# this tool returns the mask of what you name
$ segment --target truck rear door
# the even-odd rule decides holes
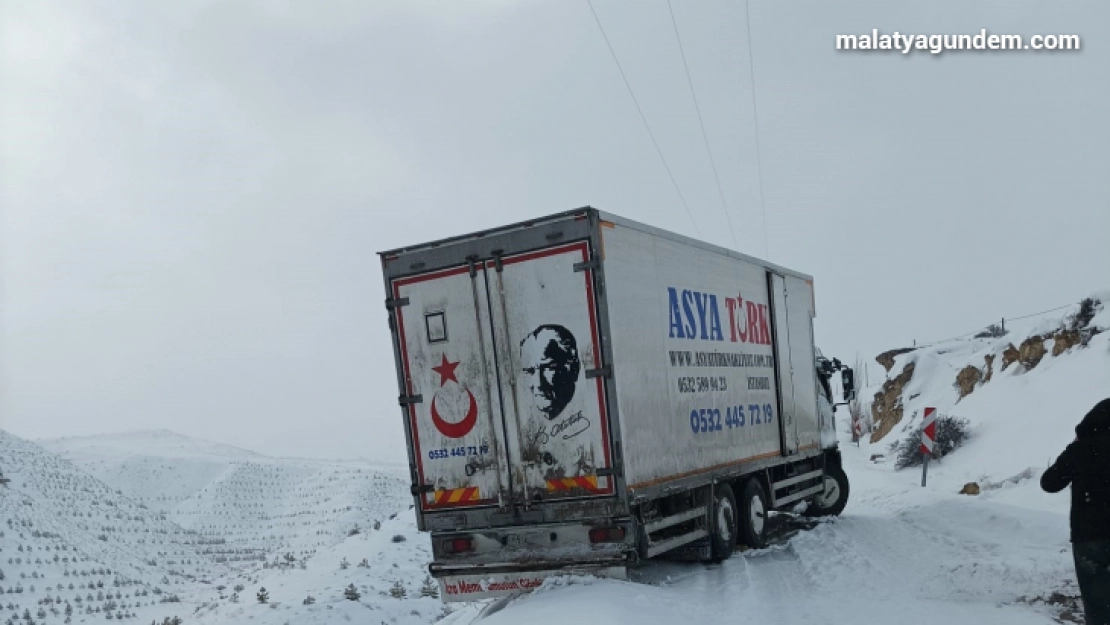
[[[422,510],[481,506],[528,507],[543,501],[613,495],[610,448],[603,378],[595,373],[602,368],[589,243],[578,242],[532,252],[472,260],[465,266],[395,279],[391,284],[404,379],[406,404]]]
[[[790,305],[788,303],[788,293],[785,276],[769,272],[769,286],[771,293],[776,371],[778,377],[780,426],[782,434],[784,456],[798,453],[799,441],[795,410],[794,374],[796,366],[803,366],[802,363],[793,363],[791,345]]]
[[[406,393],[401,399],[406,408],[417,473],[420,505],[424,511],[505,503],[509,495],[503,421],[500,409],[484,269],[470,265],[393,280],[391,287]]]
[[[817,384],[812,323],[814,312],[812,284],[796,277],[770,273],[769,277],[774,325],[774,343],[780,392],[780,425],[782,429],[784,454],[789,455],[817,447],[819,443],[817,404]]]
[[[497,259],[490,268],[491,310],[498,349],[502,396],[510,454],[514,500],[526,507],[547,500],[612,495],[610,444],[603,378],[599,375],[602,365],[589,244],[581,242]]]

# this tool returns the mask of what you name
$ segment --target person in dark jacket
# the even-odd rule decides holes
[[[1077,576],[1086,615],[1086,625],[1110,625],[1110,399],[1105,399],[1097,404],[1076,427],[1077,437],[1041,477],[1041,488],[1050,493],[1059,492],[1071,484],[1071,535]]]

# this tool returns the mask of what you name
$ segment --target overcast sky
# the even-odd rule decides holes
[[[1110,4],[1103,2],[751,2],[750,14],[767,231],[761,206],[744,3],[675,0],[674,11],[734,230],[734,241],[710,167],[666,1],[594,2],[602,22],[693,216],[688,216],[651,143],[585,0],[511,2],[73,1],[5,0],[0,6],[0,316],[0,427],[30,438],[161,427],[274,454],[404,459],[400,415],[377,251],[587,205],[730,247],[816,275],[818,340],[826,353],[844,358],[964,333],[996,320],[1066,304],[1110,283]],[[835,34],[872,31],[918,33],[1080,34],[1081,52],[845,53],[834,50]]]

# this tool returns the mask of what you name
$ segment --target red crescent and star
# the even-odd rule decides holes
[[[468,411],[462,420],[456,423],[450,423],[444,420],[438,412],[434,395],[431,404],[431,417],[436,429],[449,438],[462,438],[471,432],[477,423],[478,409],[476,399],[470,391],[464,387],[469,399]],[[459,383],[454,370],[459,366],[460,361],[450,362],[444,353],[441,357],[441,364],[432,368],[441,378],[441,388],[449,380]]]
[[[445,354],[441,356],[441,364],[431,369],[441,376],[441,387],[449,380],[459,382],[454,371],[461,364],[457,361],[453,363],[449,362]]]

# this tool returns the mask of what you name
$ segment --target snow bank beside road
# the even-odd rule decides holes
[[[547,585],[535,594],[515,599],[500,611],[476,622],[491,625],[531,623],[670,625],[684,623],[725,622],[863,624],[933,625],[938,622],[994,625],[1053,624],[1051,613],[1022,603],[1018,598],[1042,596],[1058,589],[1074,595],[1066,517],[1058,513],[1029,510],[994,501],[960,496],[938,487],[920,488],[908,472],[893,472],[889,466],[870,464],[867,447],[845,449],[846,466],[853,483],[853,498],[843,516],[796,535],[786,545],[738,554],[721,565],[656,562],[646,563],[640,577],[655,581],[654,585],[604,580]]]

